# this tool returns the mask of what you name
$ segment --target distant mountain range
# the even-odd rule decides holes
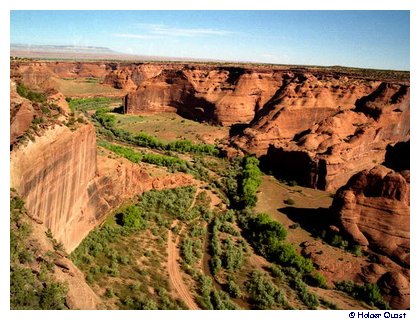
[[[15,51],[38,52],[46,52],[69,53],[92,53],[119,54],[117,52],[105,47],[85,46],[61,45],[40,45],[18,44],[11,44],[11,51]]]
[[[18,44],[11,44],[10,49],[10,56],[37,59],[49,59],[56,60],[54,59],[87,60],[115,60],[150,61],[211,61],[220,62],[220,60],[197,59],[182,57],[168,57],[156,56],[134,55],[118,52],[105,47],[85,46],[63,45],[40,45]]]

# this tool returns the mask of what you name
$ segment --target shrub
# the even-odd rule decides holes
[[[240,298],[242,297],[242,293],[239,286],[236,282],[232,277],[230,277],[228,278],[227,287],[227,291],[231,297],[236,298]]]
[[[252,244],[256,247],[259,252],[265,256],[270,256],[276,249],[286,237],[287,233],[286,229],[278,222],[269,217],[267,214],[263,213],[256,216],[252,216],[247,220],[246,225],[246,235],[250,240]]]
[[[25,209],[23,200],[16,196],[11,194],[10,201],[10,295],[10,309],[65,309],[65,300],[67,293],[67,289],[65,285],[51,280],[51,273],[54,270],[53,265],[50,261],[52,256],[49,252],[45,253],[36,252],[37,256],[43,261],[40,265],[40,271],[36,273],[32,271],[34,260],[34,256],[35,250],[28,245],[28,237],[32,234],[32,229],[29,224],[22,219]]]
[[[262,174],[259,168],[259,161],[254,157],[245,157],[243,164],[243,174],[241,183],[242,199],[241,199],[244,207],[254,207],[257,202],[257,198],[256,193],[261,183],[261,176]]]
[[[130,148],[122,146],[111,144],[103,141],[99,141],[98,145],[107,149],[135,163],[139,163],[142,159],[142,155],[141,154],[134,151]]]
[[[74,98],[66,97],[66,101],[68,102],[69,106],[72,111],[78,110],[83,111],[87,111],[87,110],[103,108],[110,106],[112,99],[107,97],[101,97],[79,98]]]
[[[304,278],[305,282],[312,286],[314,286],[322,288],[328,288],[327,282],[325,278],[321,273],[317,272],[311,274],[307,274]]]
[[[146,192],[140,196],[140,202],[138,205],[141,211],[145,213],[145,217],[153,213],[154,214],[167,213],[174,217],[186,221],[189,217],[189,209],[193,200],[194,195],[196,191],[195,187],[188,186],[186,187],[181,187],[172,189],[158,190],[153,190]]]
[[[239,308],[229,299],[229,296],[225,292],[216,290],[213,286],[211,278],[200,274],[199,283],[199,292],[201,296],[198,301],[200,306],[204,309],[215,310],[234,310]]]
[[[364,254],[363,253],[360,246],[358,245],[355,245],[351,246],[349,250],[355,255],[359,257],[360,257]]]
[[[284,242],[287,232],[283,225],[269,217],[267,214],[260,214],[256,216],[244,214],[240,219],[245,229],[244,234],[256,251],[261,254],[270,261],[285,266],[291,266],[302,272],[308,273],[312,272],[314,268],[311,261],[298,254],[293,246]]]
[[[252,301],[255,307],[261,309],[269,309],[273,308],[276,304],[285,305],[285,299],[283,295],[279,289],[273,284],[265,274],[259,271],[253,271],[248,279],[245,283],[245,287],[247,291],[250,295]]]
[[[348,241],[344,240],[340,235],[335,234],[332,239],[331,241],[331,245],[332,245],[339,248],[343,249],[347,248],[348,244]]]
[[[309,292],[306,285],[299,276],[296,278],[291,278],[291,283],[292,287],[296,290],[300,299],[305,305],[311,309],[317,309],[315,308],[319,306],[319,301],[317,297],[313,294]]]
[[[271,264],[269,268],[269,270],[273,277],[277,278],[281,280],[283,280],[287,277],[286,276],[282,270],[283,269],[279,266],[274,264]]]
[[[122,129],[115,128],[116,122],[116,118],[114,115],[107,113],[109,111],[100,107],[92,118],[95,120],[106,129],[110,131],[118,139],[138,146],[162,150],[181,152],[187,152],[201,154],[206,154],[215,156],[219,156],[219,150],[214,145],[206,144],[195,144],[188,140],[180,140],[168,143],[162,141],[155,137],[142,132],[134,135]]]
[[[196,261],[195,256],[193,253],[193,241],[189,238],[184,238],[181,245],[181,254],[183,258],[187,264],[191,264],[195,262]]]
[[[222,268],[222,262],[219,256],[217,255],[213,255],[210,261],[210,267],[211,273],[215,276],[219,273]]]
[[[388,303],[384,301],[379,288],[376,284],[369,283],[361,285],[356,284],[351,281],[344,281],[342,282],[336,282],[335,285],[336,289],[343,291],[349,294],[355,298],[359,300],[364,301],[381,309],[386,309],[384,310],[390,309]]]
[[[284,203],[288,205],[294,205],[295,203],[295,201],[291,198],[286,198],[288,199],[284,200]]]
[[[328,309],[333,310],[339,310],[338,306],[335,304],[324,299],[321,298],[319,299],[321,304],[327,307]]]
[[[295,249],[292,245],[283,243],[279,246],[276,249],[272,254],[272,258],[275,262],[285,266],[289,266],[293,267],[300,272],[309,273],[313,271],[314,267],[311,260],[305,258],[298,254]]]
[[[202,226],[196,225],[194,225],[192,230],[190,232],[191,237],[203,237],[206,233],[206,228]]]
[[[236,270],[240,268],[242,266],[243,262],[243,254],[242,247],[239,247],[234,244],[233,240],[229,237],[226,241],[223,252],[222,259],[223,264],[226,269],[230,271]]]
[[[65,305],[65,299],[68,291],[67,287],[60,283],[51,282],[46,284],[41,293],[40,300],[40,305],[41,309],[47,310],[51,310],[53,309],[58,310],[67,309]]]
[[[45,103],[47,99],[45,94],[43,93],[36,92],[31,90],[24,85],[22,84],[17,84],[17,92],[20,96],[25,98],[33,102],[41,103]]]
[[[135,228],[139,229],[145,226],[140,210],[137,206],[133,205],[124,209],[122,213],[122,224],[124,227]]]

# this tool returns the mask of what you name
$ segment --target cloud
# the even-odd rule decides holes
[[[232,34],[233,32],[225,30],[209,28],[176,28],[163,25],[155,25],[149,29],[152,34],[180,37],[186,37],[209,36],[214,35],[219,36],[224,36]]]
[[[112,36],[124,38],[143,39],[155,39],[167,37],[190,37],[213,36],[225,36],[229,35],[234,34],[234,32],[226,30],[210,28],[177,28],[162,24],[153,24],[142,23],[135,25],[143,30],[142,34],[130,33],[116,33]]]
[[[123,38],[127,38],[144,39],[148,39],[157,38],[156,36],[141,34],[137,34],[119,33],[114,33],[113,36]]]

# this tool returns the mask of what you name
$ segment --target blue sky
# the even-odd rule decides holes
[[[181,57],[290,64],[321,65],[337,65],[386,69],[409,70],[410,64],[410,20],[409,11],[11,11],[11,43],[31,44],[103,46],[120,52],[144,55]]]

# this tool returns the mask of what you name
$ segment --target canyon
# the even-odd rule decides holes
[[[123,158],[116,158],[107,150],[97,145],[97,129],[84,114],[75,116],[59,84],[80,79],[96,80],[101,88],[113,88],[107,94],[83,93],[71,97],[111,96],[121,98],[123,115],[174,113],[195,121],[229,128],[230,135],[218,141],[221,152],[230,158],[248,154],[258,156],[263,170],[286,182],[330,192],[334,198],[331,207],[331,225],[363,248],[383,257],[384,269],[364,271],[368,280],[380,283],[392,308],[409,309],[410,225],[410,193],[409,155],[410,123],[410,88],[409,73],[336,68],[205,63],[170,63],[26,61],[11,63],[10,147],[10,184],[25,201],[29,217],[37,224],[50,231],[70,254],[89,233],[106,219],[107,215],[126,201],[144,192],[200,184],[191,174],[160,171],[150,173],[150,167],[135,164]],[[18,94],[17,84],[45,93],[50,111],[46,112],[42,104],[33,102]]]
[[[91,63],[41,62],[14,65],[13,72],[20,75],[22,81],[28,85],[46,89],[54,88],[54,79],[66,77],[97,77],[103,79],[103,83],[119,89],[124,100],[124,113],[129,114],[138,114],[142,112],[173,112],[192,119],[231,127],[231,136],[225,150],[228,154],[249,153],[262,157],[269,170],[281,178],[289,179],[292,174],[300,184],[334,192],[354,174],[383,162],[387,145],[409,140],[410,94],[409,80],[404,73],[359,75],[354,71],[331,72],[312,68],[269,67],[265,66],[215,66],[203,64],[115,63]]]
[[[62,107],[62,114],[58,120],[41,129],[33,139],[24,144],[17,144],[17,138],[27,131],[37,115],[36,108],[31,101],[16,95],[16,84],[12,83],[11,107],[13,110],[11,118],[11,145],[14,145],[10,158],[10,185],[25,199],[28,212],[35,221],[44,224],[64,246],[70,253],[87,234],[105,218],[106,214],[123,202],[123,201],[147,190],[186,185],[192,183],[192,178],[188,176],[178,175],[152,177],[146,172],[124,159],[114,160],[102,155],[97,155],[95,127],[86,122],[80,123],[76,128],[66,125],[69,115],[63,110],[68,110],[68,106]],[[53,98],[58,94],[52,93]]]

